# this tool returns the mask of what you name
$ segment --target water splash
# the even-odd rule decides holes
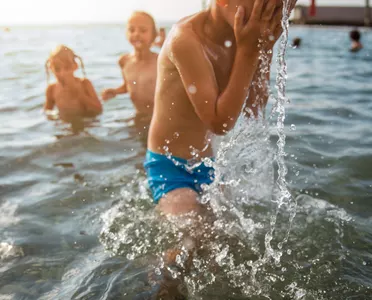
[[[193,268],[185,278],[191,298],[215,291],[227,288],[237,294],[270,297],[279,291],[283,296],[290,295],[297,299],[302,299],[307,293],[293,282],[289,282],[286,278],[282,262],[285,244],[288,240],[291,224],[295,215],[296,202],[287,188],[286,178],[287,170],[285,163],[285,135],[284,131],[285,105],[288,101],[285,90],[287,75],[285,53],[288,37],[288,13],[289,1],[285,0],[282,25],[284,33],[281,39],[277,58],[278,72],[276,83],[277,93],[276,101],[270,120],[277,114],[275,130],[278,137],[276,152],[271,144],[272,130],[271,125],[262,118],[251,120],[241,117],[232,131],[225,137],[215,143],[216,155],[214,163],[209,159],[205,159],[205,165],[215,164],[215,181],[212,185],[204,187],[206,193],[201,200],[214,217],[199,218],[195,223],[195,218],[185,219],[181,223],[176,220],[162,220],[153,212],[145,208],[151,200],[149,196],[139,197],[134,187],[126,188],[123,196],[124,200],[104,217],[105,225],[101,235],[101,240],[114,255],[125,255],[130,261],[145,255],[152,255],[159,258],[157,264],[154,260],[155,275],[161,275],[167,267],[163,259],[166,249],[176,245],[181,249],[186,236],[202,246],[190,256],[177,255],[176,264],[182,267],[191,256]],[[268,53],[262,52],[262,75],[256,83],[260,87],[264,86],[269,65]],[[179,276],[177,269],[168,268],[171,276]],[[166,143],[163,149],[170,159],[171,154]],[[278,167],[276,181],[275,176],[274,160]],[[256,99],[258,107],[263,99]],[[194,151],[197,158],[199,152]]]

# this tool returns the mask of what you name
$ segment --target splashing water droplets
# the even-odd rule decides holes
[[[194,85],[190,85],[188,88],[189,93],[192,94],[196,94],[197,90],[196,86]]]
[[[226,48],[230,48],[232,46],[232,42],[230,40],[226,40],[224,43],[224,44]]]
[[[208,216],[193,217],[193,222],[185,220],[171,220],[163,221],[153,210],[148,190],[138,196],[137,187],[133,187],[133,192],[124,194],[120,209],[111,209],[115,217],[109,214],[104,221],[104,229],[101,235],[101,240],[110,251],[118,255],[124,254],[130,261],[140,256],[155,254],[158,258],[163,257],[165,252],[175,246],[181,249],[186,237],[202,246],[202,254],[195,253],[190,259],[191,271],[185,278],[191,296],[209,288],[220,287],[222,282],[232,288],[234,292],[241,293],[249,298],[259,297],[270,299],[274,292],[281,296],[304,295],[304,291],[286,278],[292,269],[282,259],[282,255],[291,255],[291,250],[286,248],[290,226],[295,214],[296,203],[292,198],[287,186],[286,178],[287,174],[284,130],[286,96],[285,89],[287,76],[284,56],[288,37],[288,0],[284,0],[283,19],[282,25],[284,33],[279,45],[278,64],[278,73],[276,82],[277,94],[275,108],[270,117],[271,121],[276,116],[277,150],[271,143],[272,131],[269,122],[262,119],[263,113],[259,111],[259,117],[250,119],[240,116],[234,129],[225,136],[212,141],[215,158],[205,158],[202,150],[190,146],[189,152],[196,165],[200,165],[202,160],[206,167],[215,167],[215,180],[210,186],[201,184],[204,193],[200,200],[213,215],[212,222]],[[159,276],[167,272],[174,278],[180,277],[179,266],[183,266],[188,259],[184,250],[174,256],[177,268],[167,266],[164,260],[154,266],[154,273]],[[263,87],[270,68],[270,60],[271,50],[263,49],[264,41],[261,41],[260,49],[261,77],[253,84],[258,87]],[[170,140],[175,143],[180,134],[176,132],[164,144],[163,150],[168,158],[172,159],[169,147]],[[197,87],[193,84],[186,89],[190,95],[197,93]],[[288,229],[288,219],[283,222],[277,222],[278,218],[287,218],[291,219]],[[192,171],[195,165],[186,165],[186,171]],[[225,47],[232,47],[232,41],[225,41]],[[258,99],[255,105],[259,110],[262,99]],[[281,289],[272,285],[283,281]],[[272,164],[277,163],[277,174]],[[226,122],[223,127],[229,127]]]

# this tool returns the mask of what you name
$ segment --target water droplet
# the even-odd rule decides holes
[[[224,123],[223,126],[224,127],[226,128],[227,127],[227,123]]]
[[[274,41],[275,39],[276,38],[272,35],[270,35],[269,38],[270,41]]]
[[[133,81],[133,84],[136,85],[136,81]]]
[[[232,46],[232,42],[230,40],[226,40],[224,44],[226,46],[224,47],[230,48]]]
[[[296,125],[293,124],[292,123],[290,127],[292,131],[295,131],[296,129]]]
[[[126,256],[127,259],[129,260],[133,260],[135,258],[134,254],[130,253],[129,252]]]
[[[366,266],[368,264],[364,261],[363,260],[363,265]]]
[[[189,93],[191,94],[195,94],[197,91],[197,89],[195,85],[190,85],[188,88]]]
[[[176,132],[173,134],[174,138],[178,138],[179,137],[179,133],[177,132]]]
[[[165,141],[166,144],[169,144],[170,142],[167,138]]]
[[[161,270],[159,268],[155,268],[155,271],[154,271],[156,275],[160,276],[161,274]]]

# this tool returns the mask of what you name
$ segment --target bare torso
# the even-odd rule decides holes
[[[59,82],[49,85],[47,89],[46,101],[44,106],[44,110],[52,110],[55,106],[58,108],[60,120],[61,119],[68,122],[72,119],[84,117],[94,117],[102,112],[102,106],[98,98],[91,82],[85,78],[79,78],[73,77],[66,85]]]
[[[157,60],[158,56],[156,53],[151,53],[147,59],[138,60],[134,55],[130,54],[123,56],[120,63],[127,90],[138,113],[147,114],[151,115],[153,110],[156,79]]]
[[[55,104],[58,109],[61,120],[69,121],[70,118],[74,116],[79,116],[83,117],[86,116],[86,109],[83,102],[82,97],[86,97],[82,80],[79,78],[75,78],[76,84],[74,88],[70,88],[62,85],[63,84],[57,83],[55,84],[53,90],[53,97]]]
[[[188,159],[197,155],[200,157],[209,157],[213,156],[210,140],[211,135],[206,126],[200,119],[196,113],[189,99],[177,69],[172,61],[171,46],[172,40],[175,36],[177,31],[182,33],[176,35],[185,38],[197,38],[204,47],[204,52],[214,71],[217,83],[220,91],[224,90],[228,82],[235,56],[235,46],[228,47],[224,44],[218,44],[210,40],[204,32],[204,25],[207,17],[207,13],[201,13],[180,21],[170,33],[168,40],[164,45],[159,57],[158,79],[155,97],[155,102],[154,113],[150,128],[148,144],[148,148],[153,151],[159,153],[170,153],[175,156]],[[198,93],[194,86],[190,86],[191,91]]]

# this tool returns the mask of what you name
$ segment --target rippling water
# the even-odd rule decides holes
[[[165,249],[161,244],[174,232],[156,219],[144,182],[145,177],[141,166],[145,148],[132,120],[133,108],[127,96],[120,97],[105,104],[103,115],[90,123],[83,134],[72,135],[67,125],[46,120],[41,112],[46,84],[43,66],[50,50],[58,43],[65,43],[83,57],[88,76],[98,90],[121,83],[121,74],[116,62],[122,52],[129,49],[122,26],[90,26],[14,28],[9,33],[1,32],[0,117],[3,124],[0,129],[0,299],[131,299],[149,288],[148,273],[157,263],[156,256]],[[357,54],[348,52],[348,28],[321,28],[295,27],[290,30],[290,37],[299,36],[304,40],[300,49],[287,49],[288,74],[287,94],[292,102],[286,106],[286,145],[289,189],[297,202],[297,212],[287,242],[281,247],[280,242],[288,231],[288,211],[281,211],[276,222],[273,240],[274,250],[281,250],[279,265],[261,257],[274,208],[270,196],[275,188],[274,148],[277,139],[274,118],[263,125],[244,125],[246,140],[237,140],[230,163],[226,168],[226,178],[239,168],[240,182],[227,188],[231,202],[213,198],[220,207],[235,208],[242,214],[223,219],[224,225],[237,224],[230,231],[223,229],[227,239],[210,244],[218,271],[200,258],[200,273],[189,279],[190,299],[372,299],[372,116],[371,53],[372,34],[365,31],[363,39],[366,48]]]

